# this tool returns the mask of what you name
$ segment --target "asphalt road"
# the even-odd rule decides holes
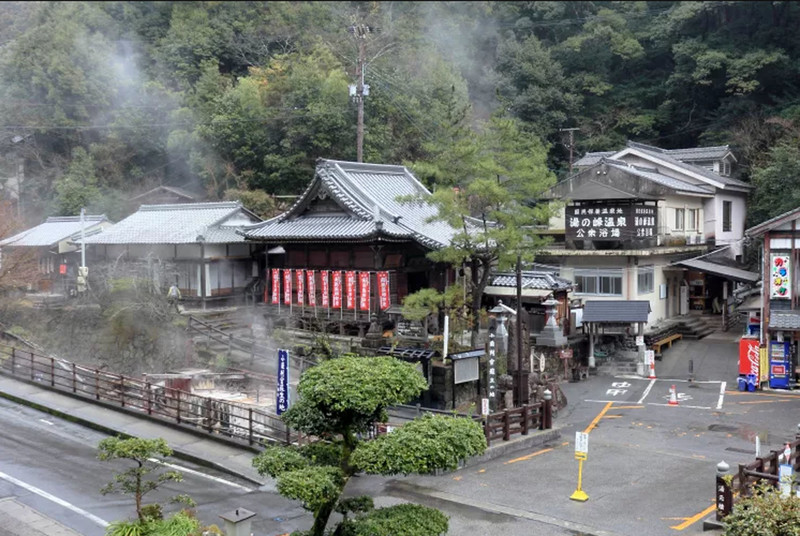
[[[27,407],[0,400],[0,500],[12,498],[84,536],[103,536],[105,523],[135,516],[132,497],[118,495],[102,495],[98,490],[113,478],[114,471],[125,467],[124,462],[102,462],[96,459],[96,445],[106,436],[92,430],[61,420]],[[168,498],[179,493],[189,494],[197,503],[196,512],[202,522],[222,524],[219,515],[241,506],[257,513],[253,526],[256,534],[268,535],[281,534],[304,527],[308,522],[305,511],[298,505],[281,497],[269,490],[254,490],[252,485],[183,461],[167,460],[184,473],[184,482],[174,483],[147,496],[145,502],[166,503]],[[179,507],[167,505],[168,512]]]
[[[600,376],[576,383],[562,384],[570,405],[555,418],[562,431],[561,440],[535,450],[512,453],[502,458],[440,476],[414,476],[393,478],[361,477],[350,480],[347,495],[370,494],[379,506],[411,501],[437,507],[450,517],[450,535],[554,536],[660,536],[702,533],[702,520],[713,513],[715,465],[722,459],[732,466],[753,460],[756,435],[760,437],[764,450],[780,448],[783,442],[794,437],[800,413],[800,392],[736,392],[736,346],[726,339],[710,340],[676,343],[657,365],[658,379]],[[0,401],[0,502],[10,496],[86,536],[103,535],[102,522],[133,516],[132,500],[118,496],[102,496],[97,490],[113,476],[113,465],[95,460],[96,446],[103,435],[27,408]],[[269,489],[252,490],[249,485],[183,462],[174,462],[192,471],[184,481],[148,498],[159,502],[176,493],[189,493],[198,503],[197,513],[204,523],[219,523],[219,514],[240,506],[258,513],[253,529],[258,536],[274,536],[309,527],[311,518],[294,502],[283,499]],[[590,500],[580,503],[569,499],[577,484],[578,463],[574,458],[575,431],[589,433],[589,454],[583,470],[583,487]],[[694,360],[696,382],[688,383],[687,359]],[[676,386],[678,406],[669,406],[669,388]]]

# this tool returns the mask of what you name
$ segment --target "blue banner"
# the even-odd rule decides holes
[[[276,411],[279,416],[288,409],[290,403],[289,396],[289,354],[288,350],[278,349],[278,356],[277,378],[276,395]]]

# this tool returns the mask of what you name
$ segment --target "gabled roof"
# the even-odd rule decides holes
[[[54,245],[64,240],[81,235],[81,216],[71,216],[69,217],[51,217],[37,226],[0,241],[0,246],[29,247],[42,247]],[[105,215],[85,215],[85,232],[95,229],[100,223],[108,221]]]
[[[640,143],[628,141],[625,148],[614,155],[614,160],[631,152],[636,153],[649,159],[654,159],[662,162],[670,167],[677,168],[688,173],[702,181],[723,189],[727,186],[742,188],[749,190],[753,188],[751,185],[737,179],[722,176],[707,170],[705,168],[684,162],[672,155],[666,150]]]
[[[618,300],[614,301],[606,300],[589,300],[584,302],[582,322],[587,323],[622,323],[647,322],[649,314],[651,311],[650,302],[646,300]]]
[[[588,152],[581,158],[574,162],[574,167],[586,167],[591,166],[599,162],[602,158],[606,157],[610,157],[618,151],[602,151],[600,152]]]
[[[180,187],[160,185],[136,196],[129,198],[129,201],[135,202],[140,199],[151,195],[160,191],[170,193],[190,201],[196,201],[200,196],[196,193]]]
[[[769,231],[794,220],[800,219],[800,206],[777,216],[750,228],[745,231],[745,236],[752,237],[757,237],[762,235]]]
[[[182,244],[203,242],[208,243],[228,243],[243,242],[243,237],[235,232],[243,226],[260,219],[244,208],[239,201],[234,202],[200,203],[154,205],[142,205],[139,210],[108,229],[103,233],[85,240],[87,244]]]
[[[655,168],[648,168],[640,166],[628,165],[623,162],[613,160],[603,159],[602,161],[619,169],[623,169],[634,175],[641,177],[681,193],[713,195],[713,189],[704,185],[698,185],[659,173]]]
[[[423,202],[401,203],[397,198],[401,196],[427,197],[432,194],[403,166],[359,163],[319,159],[314,178],[304,193],[291,208],[279,216],[261,223],[244,228],[241,232],[247,239],[263,241],[328,240],[354,240],[380,236],[413,240],[429,248],[439,248],[449,244],[456,230],[441,221],[429,221],[437,215],[437,209]],[[332,199],[339,208],[336,212],[316,212],[307,210],[316,199]]]
[[[736,162],[736,159],[728,145],[715,146],[665,150],[666,153],[679,160],[685,162],[708,161],[714,161],[721,160],[727,156],[732,157]]]

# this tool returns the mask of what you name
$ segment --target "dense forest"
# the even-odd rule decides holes
[[[51,214],[76,214],[83,205],[117,218],[125,198],[162,183],[201,191],[209,200],[249,194],[256,203],[268,194],[299,194],[310,179],[316,158],[356,159],[356,107],[348,87],[356,82],[359,42],[354,27],[368,27],[363,48],[366,61],[364,161],[411,165],[429,183],[458,180],[474,162],[477,146],[492,143],[489,126],[494,118],[512,119],[545,143],[548,166],[560,179],[568,172],[570,148],[576,157],[587,151],[617,149],[629,139],[669,148],[730,143],[736,150],[741,177],[757,185],[749,217],[752,224],[800,204],[800,72],[800,2],[694,2],[133,2],[3,2],[0,12],[0,184],[24,162],[23,215],[30,222]]]

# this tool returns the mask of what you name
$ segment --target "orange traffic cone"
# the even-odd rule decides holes
[[[655,360],[656,359],[652,358],[649,361],[649,379],[656,379],[655,368]]]
[[[676,406],[679,405],[678,402],[677,398],[675,385],[672,385],[670,391],[670,398],[668,404],[668,405],[672,406]]]

